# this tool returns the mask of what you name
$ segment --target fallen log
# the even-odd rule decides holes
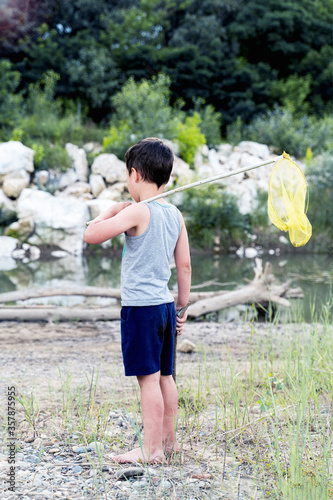
[[[87,286],[72,286],[68,287],[32,289],[13,291],[0,294],[0,303],[15,302],[19,300],[27,300],[33,298],[37,298],[55,296],[76,296],[74,295],[83,296],[87,296],[110,297],[120,299],[120,289],[107,288]]]
[[[120,308],[83,308],[75,307],[71,308],[54,306],[42,307],[20,307],[10,306],[8,307],[0,307],[0,322],[5,320],[10,321],[85,321],[116,320],[120,320]]]
[[[56,296],[91,296],[115,298],[120,301],[121,293],[120,289],[85,286],[80,287],[76,286],[71,286],[66,288],[62,287],[45,288],[37,289],[30,289],[1,293],[0,296],[0,303],[4,303],[22,301],[37,298]],[[223,294],[227,292],[223,291],[213,291],[211,292],[191,292],[190,297],[190,302],[195,302],[202,299],[212,297],[218,294]],[[172,293],[176,298],[177,294]]]
[[[271,264],[267,262],[263,272],[262,259],[256,259],[254,271],[255,276],[252,282],[244,287],[218,295],[200,300],[189,306],[188,315],[191,318],[196,318],[203,315],[241,304],[255,304],[264,307],[269,303],[278,304],[286,307],[290,307],[290,303],[286,296],[289,291],[289,297],[303,297],[302,291],[299,288],[290,290],[290,280],[284,283],[279,285],[274,284],[274,277],[272,273],[272,268]]]

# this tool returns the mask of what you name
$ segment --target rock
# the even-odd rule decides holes
[[[69,168],[65,173],[61,175],[59,180],[57,180],[57,182],[59,189],[61,189],[65,188],[78,181],[78,177],[77,174],[73,168]]]
[[[35,233],[29,240],[32,244],[38,245],[43,244],[55,245],[75,255],[81,255],[83,247],[83,239],[82,237],[86,221],[90,218],[88,208],[84,202],[70,197],[56,197],[46,192],[34,189],[24,189],[18,201],[17,208],[19,218],[30,217],[33,219],[36,228]]]
[[[11,172],[22,170],[30,173],[34,171],[34,165],[33,160],[34,152],[32,149],[25,146],[20,142],[16,141],[8,141],[10,142],[0,143],[0,181],[2,176]]]
[[[29,246],[29,260],[34,261],[38,260],[39,259],[41,254],[41,250],[38,247],[34,246]]]
[[[103,191],[106,187],[103,177],[99,174],[91,174],[89,178],[89,182],[92,194],[96,197]]]
[[[177,347],[177,351],[186,353],[190,353],[196,350],[196,345],[192,342],[187,339],[184,339]]]
[[[86,451],[85,447],[83,446],[73,446],[72,449],[73,452],[79,454],[85,453]],[[88,447],[87,450],[88,451],[89,451]]]
[[[32,218],[30,217],[26,217],[14,222],[5,230],[5,234],[10,233],[14,231],[15,235],[18,239],[23,240],[27,239],[34,231],[34,223]]]
[[[49,180],[49,172],[46,170],[40,170],[42,171],[37,171],[35,174],[35,180],[38,186],[41,187],[45,187]]]
[[[289,242],[287,238],[283,235],[280,235],[279,238],[279,242],[285,245],[289,244]]]
[[[94,155],[100,154],[102,151],[103,147],[100,143],[91,141],[93,142],[89,142],[83,145],[83,149],[84,149],[86,153],[90,153]]]
[[[76,474],[82,472],[83,470],[83,468],[81,466],[77,465],[76,465],[72,468],[72,472]]]
[[[90,219],[93,219],[97,217],[101,213],[113,205],[117,203],[116,201],[112,201],[110,200],[97,198],[97,199],[87,201],[86,204],[89,208],[90,212]]]
[[[25,250],[22,248],[18,248],[20,249],[15,249],[12,253],[12,257],[17,260],[21,260],[25,258]]]
[[[189,173],[190,167],[186,162],[177,156],[176,156],[173,163],[172,176],[174,177],[178,177],[182,178],[185,175]]]
[[[17,239],[7,236],[0,236],[0,257],[11,257],[13,252],[16,248],[18,243]]]
[[[93,162],[91,170],[93,174],[100,174],[105,179],[108,184],[112,184],[118,181],[125,182],[127,181],[126,167],[125,163],[117,158],[114,154],[101,154]]]
[[[258,256],[258,252],[257,249],[253,248],[254,247],[250,247],[245,249],[245,257],[250,259]]]
[[[64,258],[68,256],[68,252],[67,252],[63,250],[56,250],[52,252],[51,251],[51,255],[56,258]]]
[[[114,477],[118,480],[124,480],[133,477],[139,477],[144,475],[144,469],[140,467],[129,467],[131,468],[126,468],[116,472]]]
[[[15,213],[16,212],[15,203],[9,198],[5,195],[4,191],[0,188],[0,202],[1,212],[7,215],[10,215]]]
[[[99,454],[103,453],[104,447],[103,443],[96,441],[89,443],[89,446],[90,450],[95,452]]]
[[[90,184],[85,182],[78,181],[71,185],[65,188],[61,193],[62,196],[71,196],[77,198],[91,199],[92,197],[91,193],[90,192]]]
[[[67,143],[65,147],[69,156],[71,157],[73,167],[75,171],[79,181],[86,181],[88,176],[88,163],[85,150],[82,148],[80,148],[76,145],[69,143]]]
[[[256,156],[264,160],[270,157],[270,153],[269,149],[267,145],[251,141],[243,141],[239,143],[237,147],[241,152],[245,152],[251,155]]]
[[[105,200],[103,199],[108,200],[117,202],[117,203],[121,201],[122,199],[121,193],[117,190],[114,190],[113,187],[109,187],[104,189],[103,190],[100,194],[99,193],[98,199]]]
[[[20,195],[23,190],[29,186],[30,180],[30,175],[24,170],[22,169],[18,171],[15,171],[5,176],[3,182],[3,190],[6,196],[9,198],[17,199]]]
[[[30,443],[34,441],[35,441],[35,436],[34,434],[29,436],[25,439],[25,443]]]

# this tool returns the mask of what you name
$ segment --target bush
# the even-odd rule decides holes
[[[221,134],[222,114],[216,111],[212,105],[205,105],[205,100],[201,99],[197,99],[195,102],[195,111],[199,113],[201,121],[200,124],[200,129],[206,139],[206,142],[209,148],[214,148],[220,145],[222,141]]]
[[[316,158],[313,159],[307,173],[307,178],[309,189],[309,199],[308,216],[313,228],[313,236],[311,242],[315,245],[317,250],[327,253],[333,252],[333,206],[332,202],[333,182],[333,149]]]
[[[305,157],[307,149],[310,147],[315,155],[330,149],[333,145],[333,116],[325,116],[321,119],[311,116],[296,117],[291,111],[277,107],[274,110],[257,117],[248,125],[242,125],[241,135],[243,140],[251,140],[267,144],[275,149],[277,153],[282,153],[283,150],[296,157]],[[239,130],[240,124],[239,123],[228,128],[228,141],[234,144],[239,142]]]
[[[15,93],[20,83],[20,75],[18,72],[11,69],[12,65],[9,61],[3,59],[0,63],[0,116],[1,122],[0,135],[0,139],[5,141],[9,139],[12,129],[18,125],[20,119],[23,99],[20,93]]]
[[[180,156],[182,157],[184,161],[193,167],[193,162],[195,154],[200,146],[206,143],[205,137],[201,131],[200,126],[201,120],[199,115],[196,111],[193,116],[189,116],[186,118],[184,123],[179,122],[177,127],[178,131],[177,141],[179,145]]]
[[[207,186],[203,186],[190,190],[184,192],[182,201],[180,205],[180,209],[183,213],[185,218],[190,242],[194,247],[205,249],[213,249],[215,239],[218,238],[222,247],[227,251],[230,246],[236,244],[238,245],[240,241],[244,241],[244,232],[250,232],[250,218],[240,213],[234,196],[226,193],[221,185],[214,184]]]
[[[213,106],[204,106],[204,101],[200,100],[196,105],[198,110],[188,117],[182,109],[183,104],[180,100],[175,103],[174,108],[170,104],[170,78],[162,74],[150,81],[144,80],[138,83],[131,77],[119,93],[113,97],[112,102],[115,111],[111,119],[109,133],[103,140],[103,151],[113,153],[122,158],[129,147],[133,144],[146,137],[158,137],[162,139],[177,140],[180,147],[180,154],[186,162],[191,163],[199,146],[206,143],[205,133],[207,133],[211,142],[216,144],[220,143],[219,126],[220,114],[215,112]]]
[[[120,157],[123,157],[127,149],[133,144],[146,137],[152,136],[162,138],[175,139],[180,110],[176,108],[174,109],[169,105],[170,93],[170,79],[161,73],[157,78],[153,78],[151,81],[143,80],[137,84],[132,77],[127,82],[122,89],[112,99],[112,103],[115,111],[110,124],[110,133],[103,141],[105,153],[109,151]]]

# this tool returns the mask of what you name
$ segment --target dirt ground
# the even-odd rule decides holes
[[[120,385],[123,390],[133,383],[133,378],[126,378],[123,372],[120,342],[120,321],[101,321],[92,323],[86,322],[54,323],[36,322],[0,322],[0,347],[1,357],[0,374],[2,383],[13,382],[24,391],[32,391],[41,398],[41,403],[46,400],[51,386],[55,389],[60,387],[61,379],[71,373],[73,384],[81,380],[85,372],[99,371],[99,384],[103,386],[114,383],[115,371]],[[230,356],[237,362],[247,364],[251,332],[255,331],[253,338],[261,346],[273,348],[279,340],[295,334],[300,325],[274,326],[274,335],[271,325],[244,323],[187,322],[183,335],[178,338],[178,346],[185,338],[197,345],[197,351],[190,354],[177,352],[177,370],[180,379],[192,367],[202,352],[216,360],[218,358],[223,364]]]

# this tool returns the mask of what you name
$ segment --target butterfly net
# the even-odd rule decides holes
[[[302,171],[294,161],[284,152],[283,158],[276,163],[273,169],[270,177],[268,197],[268,214],[272,223],[281,230],[289,232],[290,241],[296,248],[305,245],[311,237],[312,231],[312,227],[306,215],[308,200],[308,189],[306,180]]]

